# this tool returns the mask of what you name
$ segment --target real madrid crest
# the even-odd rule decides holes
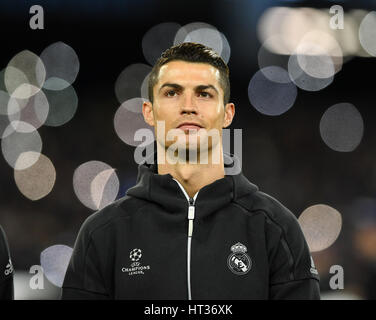
[[[231,246],[231,251],[233,252],[229,255],[228,260],[228,266],[230,270],[234,273],[238,275],[243,275],[247,273],[251,269],[252,263],[250,258],[246,252],[247,252],[247,250],[246,246],[238,242],[235,245]]]

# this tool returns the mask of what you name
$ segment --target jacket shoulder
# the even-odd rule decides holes
[[[292,223],[294,224],[297,220],[296,216],[286,207],[283,204],[273,197],[259,190],[254,192],[249,193],[238,199],[237,198],[235,202],[239,204],[243,207],[248,211],[253,214],[259,213],[260,211],[264,214],[267,219],[280,226],[285,226]]]
[[[126,195],[92,214],[85,220],[81,227],[81,232],[84,228],[86,234],[91,234],[96,231],[115,223],[119,220],[117,219],[125,218],[135,213],[139,209],[143,206],[142,202],[136,198],[131,197]]]
[[[287,242],[287,247],[292,251],[295,246],[299,246],[302,244],[306,247],[305,239],[297,218],[291,211],[275,198],[261,191],[257,191],[244,197],[241,200],[243,207],[247,207],[248,211],[253,215],[257,215],[261,213],[264,217],[267,226],[265,232],[271,242],[273,238],[277,244],[280,238]],[[296,250],[300,251],[302,249],[298,248]]]
[[[269,237],[272,234],[279,233],[281,237],[287,242],[288,247],[292,250],[296,246],[298,246],[303,243],[306,247],[305,239],[297,218],[291,211],[275,198],[263,192],[259,191],[254,195],[253,209],[252,210],[257,212],[262,211],[265,217],[266,221],[269,226]],[[295,249],[299,251],[302,249]]]
[[[283,204],[273,197],[263,192],[259,191],[254,194],[253,211],[257,211],[262,210],[268,218],[278,225],[282,226],[286,226],[290,224],[296,224],[297,220],[296,216],[286,207]]]

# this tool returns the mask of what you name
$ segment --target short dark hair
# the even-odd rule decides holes
[[[218,69],[220,73],[220,79],[219,81],[224,93],[224,102],[225,106],[229,102],[230,96],[229,68],[223,60],[214,50],[199,43],[186,42],[172,47],[163,52],[161,56],[155,64],[149,76],[148,89],[150,103],[153,103],[153,89],[158,81],[159,73],[161,67],[169,62],[177,60],[196,63],[207,63]]]

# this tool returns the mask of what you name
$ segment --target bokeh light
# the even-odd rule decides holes
[[[74,49],[65,43],[60,41],[52,44],[45,48],[41,53],[40,57],[44,64],[46,69],[46,80],[43,87],[49,90],[62,90],[66,88],[74,82],[78,74],[80,66],[79,59]]]
[[[16,121],[10,124],[4,131],[1,146],[3,155],[5,159],[11,167],[17,170],[21,170],[26,169],[36,163],[39,158],[40,153],[42,149],[42,140],[37,130],[31,125],[29,123]],[[22,154],[30,151],[34,151],[30,153],[29,152],[27,157],[23,156],[20,160],[19,158]]]
[[[376,12],[372,11],[367,14],[363,19],[360,25],[359,30],[359,39],[362,46],[370,55],[375,56],[376,56]]]
[[[278,54],[287,55],[296,54],[296,49],[304,38],[310,34],[310,41],[319,46],[333,59],[337,72],[342,68],[343,56],[360,55],[358,35],[358,26],[365,15],[363,10],[352,10],[344,13],[344,29],[332,29],[331,24],[333,16],[328,9],[280,7],[269,7],[261,16],[258,22],[257,31],[260,42],[263,43],[268,39],[274,37],[274,41],[270,41],[267,48],[269,51]],[[341,54],[338,54],[339,47]]]
[[[149,83],[150,73],[147,75],[146,75],[141,85],[141,97],[145,100],[150,100],[149,93]],[[134,112],[138,112],[140,111],[136,111]]]
[[[332,76],[328,78],[319,78],[313,77],[309,75],[301,68],[299,64],[297,55],[291,55],[289,59],[288,66],[288,72],[292,81],[300,88],[307,91],[318,91],[323,89],[330,85],[334,81],[334,77]]]
[[[320,133],[323,140],[328,147],[336,151],[345,152],[351,152],[359,145],[362,139],[364,130],[364,123],[361,115],[355,106],[349,103],[339,103],[327,109],[320,120]]]
[[[8,104],[8,116],[10,120],[12,125],[17,124],[21,121],[31,124],[28,128],[31,130],[35,130],[41,127],[46,121],[47,117],[49,113],[49,104],[43,90],[39,90],[36,94],[32,96],[27,99],[18,99],[14,97],[10,97]]]
[[[72,86],[68,86],[63,89],[58,91],[54,90],[43,90],[47,98],[49,105],[49,111],[48,116],[45,122],[45,125],[54,127],[63,125],[72,119],[76,112],[78,104],[78,98],[75,90]]]
[[[8,64],[4,73],[4,83],[9,94],[13,97],[22,99],[26,99],[37,93],[40,90],[44,83],[46,75],[45,67],[41,59],[34,53],[28,50],[24,50],[13,57]]]
[[[359,34],[360,26],[363,21],[364,18],[368,15],[369,11],[362,9],[351,9],[350,12],[352,18],[356,25],[355,33],[356,35],[357,47],[356,56],[365,57],[374,57],[366,51],[363,47],[361,43],[359,38]]]
[[[327,205],[321,204],[317,204],[309,207],[302,212],[298,219],[300,225],[311,252],[316,252],[324,250],[331,246],[336,240],[341,232],[342,224],[342,218],[340,213],[335,209]]]
[[[5,131],[10,124],[10,123],[9,119],[7,115],[1,115],[0,113],[0,138],[3,138]]]
[[[215,29],[211,27],[204,27],[202,28],[198,28],[189,32],[186,36],[184,40],[184,42],[191,42],[200,43],[205,45],[211,48],[220,55],[221,55],[223,47],[222,39],[221,35],[218,30]]]
[[[295,102],[297,95],[297,88],[292,82],[288,82],[289,76],[286,70],[276,66],[271,66],[258,71],[252,78],[249,84],[248,93],[249,100],[253,107],[261,113],[267,115],[274,116],[283,114],[292,107]]]
[[[304,71],[314,77],[327,78],[333,75],[338,72],[342,69],[343,61],[343,53],[341,48],[339,44],[335,38],[329,33],[314,29],[314,30],[307,32],[302,38],[296,48],[294,52],[299,56],[307,57],[308,56],[321,56],[321,63],[325,63],[324,70],[330,68],[329,75],[327,70],[324,74],[322,68],[317,62],[314,66],[309,69],[305,70],[299,58],[299,62]],[[314,69],[320,67],[320,72],[316,76],[317,71]],[[332,70],[334,64],[334,72]]]
[[[5,78],[5,69],[2,69],[0,72],[0,90],[3,91],[7,92],[7,91],[4,80]]]
[[[207,23],[201,22],[194,22],[185,25],[178,30],[175,37],[174,41],[174,45],[180,44],[186,42],[193,42],[202,44],[208,47],[213,49],[217,54],[221,56],[226,63],[229,61],[230,56],[231,52],[229,44],[225,36],[220,32],[213,26]]]
[[[8,113],[8,102],[9,104],[10,94],[9,96],[8,92],[0,90],[0,115],[7,115]]]
[[[114,169],[108,169],[99,173],[93,180],[90,185],[90,190],[92,197],[93,202],[96,208],[101,209],[107,205],[115,200],[117,195],[119,191],[119,181]]]
[[[102,208],[115,200],[119,191],[119,181],[117,176],[115,170],[105,163],[98,161],[89,161],[79,166],[75,171],[73,177],[73,185],[75,194],[82,204],[93,210],[97,210]]]
[[[226,64],[229,62],[231,54],[231,48],[228,40],[225,35],[221,32],[220,34],[222,39],[222,51],[220,55]]]
[[[148,75],[152,69],[149,65],[138,63],[132,64],[128,66],[121,72],[116,81],[115,86],[115,93],[119,103],[123,103],[123,102],[132,98],[139,97],[141,96],[141,89],[145,79]]]
[[[142,113],[130,111],[130,109],[135,110],[140,110],[142,107],[142,103],[143,99],[139,98],[137,99],[132,99],[124,102],[118,109],[115,114],[114,121],[114,127],[117,134],[121,140],[129,145],[133,146],[137,146],[143,142],[141,141],[135,141],[135,135],[136,131],[140,129],[147,129],[154,133],[154,128],[148,125],[145,121]]]
[[[58,287],[62,287],[64,279],[69,263],[72,253],[73,249],[71,247],[64,245],[54,245],[47,248],[41,252],[40,257],[40,263],[43,269],[44,274],[49,281],[53,284]]]
[[[279,39],[279,36],[272,36],[265,41],[261,46],[258,51],[258,63],[259,67],[262,72],[268,69],[263,69],[269,66],[277,66],[287,70],[289,57],[288,55],[274,53],[271,48]],[[267,71],[264,74],[269,80],[274,81],[276,80],[272,78],[268,78],[269,74]],[[285,83],[291,82],[290,78],[285,79]]]
[[[137,97],[138,98],[133,98],[126,101],[122,103],[122,107],[123,107],[129,111],[136,113],[142,113],[142,106],[145,101],[147,101],[146,99]]]
[[[333,61],[329,55],[325,51],[325,50],[318,46],[313,43],[309,43],[305,42],[300,44],[297,49],[297,58],[299,65],[303,71],[312,77],[319,78],[327,78],[332,77],[335,73],[335,69]]]
[[[316,10],[312,8],[291,8],[287,17],[283,20],[281,28],[281,34],[283,35],[285,47],[287,47],[290,53],[294,53],[304,37],[308,33],[323,27],[322,31],[329,31],[329,19],[328,15],[323,14],[322,11]]]
[[[177,23],[173,22],[166,22],[157,25],[148,30],[143,37],[142,42],[142,48],[145,59],[150,63],[148,64],[154,65],[157,60],[165,50],[172,46],[174,42],[175,36],[178,31],[181,27],[181,25]]]
[[[282,25],[286,18],[289,14],[292,9],[287,7],[271,7],[264,11],[258,21],[257,31],[258,37],[261,43],[267,42],[267,39],[274,38],[274,41],[268,41],[267,48],[268,50],[277,54],[283,54],[287,55],[292,52],[285,46],[285,36],[282,32]]]
[[[358,32],[359,26],[355,18],[353,10],[349,10],[351,11],[344,13],[344,22],[343,29],[336,29],[334,35],[337,41],[341,48],[344,58],[353,56],[358,55],[358,51],[360,46],[358,36]]]
[[[14,170],[14,179],[19,190],[24,196],[33,201],[41,199],[50,193],[54,186],[56,179],[56,170],[50,159],[44,155],[30,151],[21,154],[16,163],[15,167],[25,167],[24,163],[31,163],[35,158],[39,159],[34,164],[26,169],[20,170]]]

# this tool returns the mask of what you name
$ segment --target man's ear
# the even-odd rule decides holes
[[[225,107],[224,113],[224,117],[223,128],[225,128],[229,126],[231,124],[235,114],[235,105],[232,103],[227,103]]]
[[[154,121],[153,106],[151,102],[149,101],[144,101],[142,107],[142,111],[144,118],[145,122],[151,126],[154,126]]]

